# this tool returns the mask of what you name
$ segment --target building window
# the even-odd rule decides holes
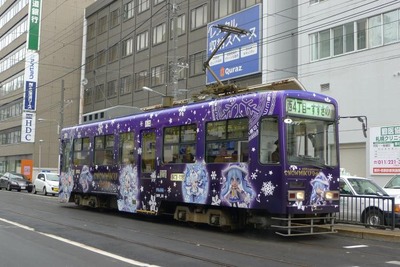
[[[117,80],[112,80],[107,83],[107,97],[113,97],[117,95]]]
[[[96,85],[95,96],[95,102],[100,101],[104,99],[104,84],[99,84],[101,85]]]
[[[239,10],[241,10],[248,7],[252,6],[258,3],[261,3],[261,0],[242,0],[237,2],[239,2]]]
[[[380,15],[376,16],[375,16],[368,19],[368,24],[369,30],[368,34],[369,44],[369,48],[370,48],[382,45],[382,16]]]
[[[106,32],[107,28],[107,16],[103,16],[103,17],[99,19],[98,24],[98,34],[102,34],[102,33]]]
[[[165,83],[165,74],[164,65],[160,65],[160,66],[153,67],[151,70],[151,86],[156,86],[161,85]]]
[[[234,9],[233,8],[233,1],[231,0],[214,0],[214,20],[221,18],[233,13]]]
[[[88,40],[92,40],[91,39],[95,38],[96,34],[95,25],[94,21],[93,23],[89,24],[87,28],[87,36]]]
[[[383,28],[384,44],[386,44],[394,42],[399,40],[399,13],[400,11],[396,10],[383,14]]]
[[[367,40],[366,36],[367,26],[367,21],[368,20],[365,19],[357,21],[357,48],[358,50],[365,49],[367,46],[366,40]]]
[[[103,50],[97,53],[97,59],[96,66],[99,67],[105,65],[106,61],[106,55],[105,50]]]
[[[177,36],[179,36],[185,34],[186,30],[186,16],[187,15],[183,14],[177,17]],[[174,23],[172,19],[171,22],[171,32],[172,32],[173,32],[174,28]],[[173,37],[173,34],[171,33],[171,38]]]
[[[131,76],[125,76],[120,79],[120,95],[126,94],[131,92],[132,89]]]
[[[166,23],[163,23],[153,28],[153,45],[159,44],[160,43],[165,42],[166,38]]]
[[[136,88],[140,90],[144,86],[148,86],[148,71],[146,70],[144,71],[142,71],[136,74]]]
[[[120,10],[119,8],[115,10],[110,13],[110,28],[112,28],[118,25],[119,23],[119,16]]]
[[[161,3],[165,1],[166,0],[154,0],[154,5],[160,4]]]
[[[204,72],[203,68],[203,64],[206,60],[206,53],[207,52],[203,51],[192,55],[190,55],[189,62],[189,75],[192,76],[205,73]]]
[[[191,29],[193,30],[203,26],[207,24],[207,4],[206,4],[191,10]]]
[[[145,11],[149,9],[149,0],[139,0],[138,3],[138,12],[140,13]]]
[[[113,62],[117,60],[118,58],[118,44],[117,44],[115,45],[114,45],[109,49],[108,54],[108,62]]]
[[[345,53],[354,51],[355,47],[355,39],[354,32],[355,34],[354,27],[354,23],[348,23],[344,25],[344,51]]]
[[[137,51],[140,51],[148,48],[149,38],[149,32],[147,31],[144,32],[137,35]]]
[[[87,88],[89,89],[85,89],[84,94],[84,105],[90,105],[92,102],[92,97],[93,95],[92,88]]]
[[[131,1],[129,2],[125,4],[124,3],[123,10],[123,19],[124,21],[129,19],[133,17],[134,15],[134,1]]]
[[[89,72],[94,70],[94,57],[92,54],[90,57],[89,55],[86,59],[86,72]]]
[[[131,38],[123,41],[122,42],[122,51],[121,53],[122,57],[128,56],[132,54],[133,52],[133,39]]]
[[[314,4],[319,3],[326,1],[327,0],[310,0],[310,4]]]

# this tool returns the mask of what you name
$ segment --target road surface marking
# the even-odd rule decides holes
[[[388,264],[400,265],[400,261],[387,261],[389,262],[385,262]]]
[[[41,232],[37,231],[33,228],[24,225],[11,221],[1,218],[0,217],[0,221],[2,221],[7,223],[24,229],[30,231],[52,238],[71,245],[93,252],[127,263],[138,266],[149,267],[160,267],[158,266],[145,263],[137,261],[127,258],[102,250],[77,242],[67,239],[51,234]]]
[[[343,246],[343,248],[350,249],[357,248],[361,248],[368,247],[368,245],[355,245],[351,246]]]

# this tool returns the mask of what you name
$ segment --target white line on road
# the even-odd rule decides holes
[[[385,263],[390,264],[399,265],[400,267],[400,261],[389,261]]]
[[[368,245],[353,245],[351,246],[344,246],[342,247],[346,249],[361,248],[368,247]]]
[[[0,217],[0,221],[6,222],[7,223],[24,229],[30,231],[46,236],[77,247],[85,249],[89,251],[103,255],[123,262],[138,266],[149,267],[160,267],[158,266],[145,263],[137,261],[127,258],[114,254],[108,252],[103,250],[98,249],[94,247],[88,246],[84,244],[67,239],[51,234],[49,234],[37,231],[33,228],[24,225],[11,221],[1,218]]]

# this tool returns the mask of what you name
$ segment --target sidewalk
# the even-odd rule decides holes
[[[395,230],[385,229],[366,228],[365,226],[346,224],[335,224],[334,228],[338,233],[339,235],[352,237],[364,239],[375,240],[395,242],[400,242],[400,231],[397,227]]]

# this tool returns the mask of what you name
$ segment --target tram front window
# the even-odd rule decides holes
[[[289,164],[300,165],[300,164],[309,165],[314,165],[319,167],[328,166],[337,166],[336,143],[336,136],[335,123],[332,121],[328,121],[305,118],[301,118],[291,117],[286,125],[287,133],[287,155]]]

